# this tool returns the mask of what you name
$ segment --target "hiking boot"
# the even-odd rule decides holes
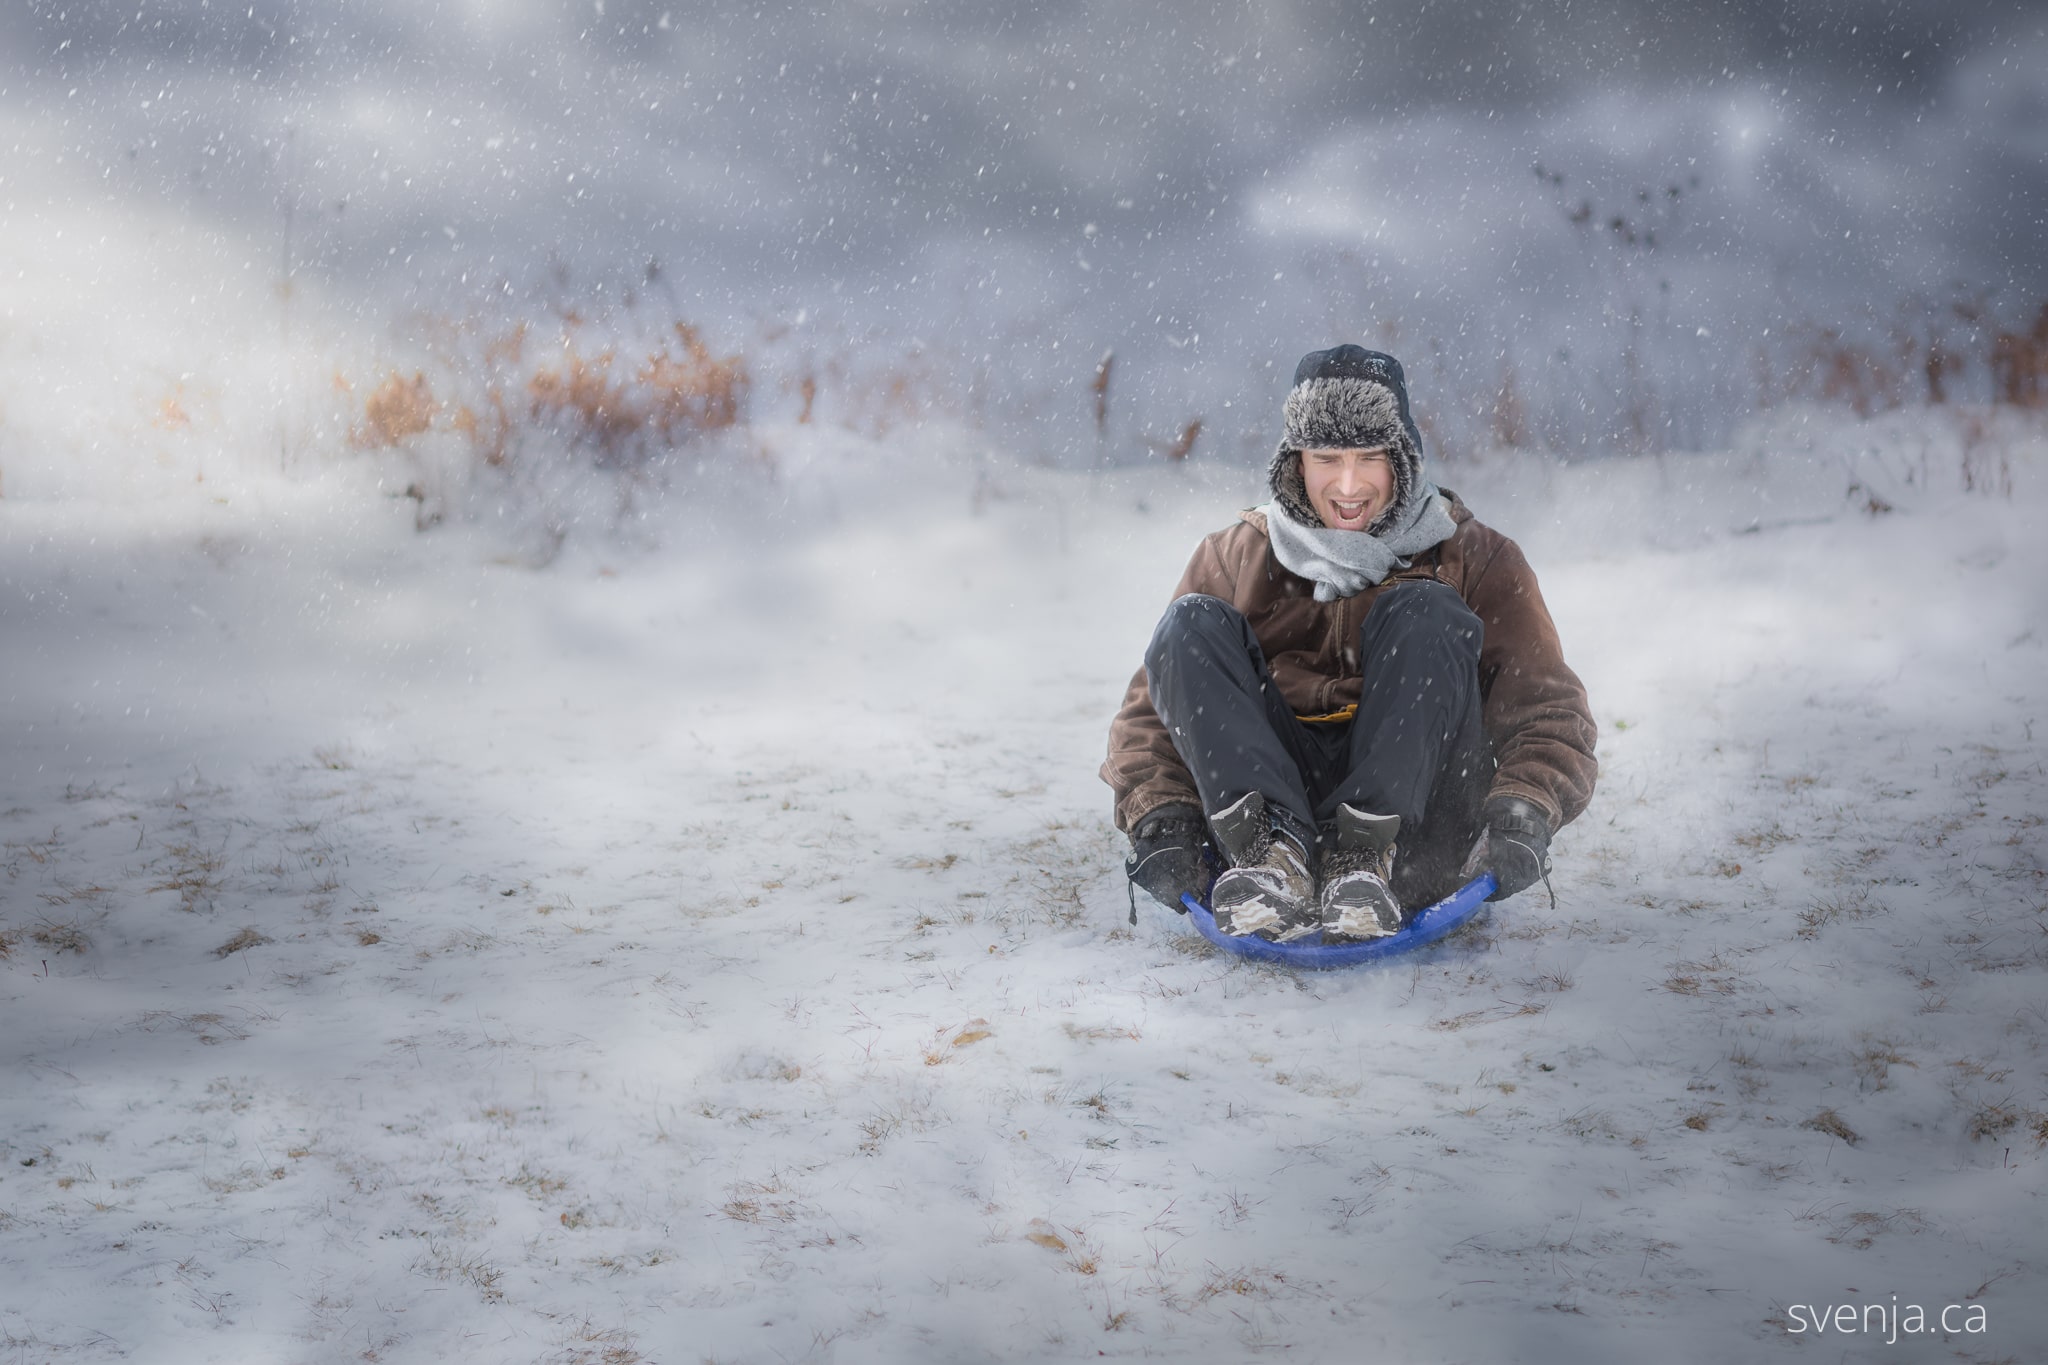
[[[1320,869],[1319,923],[1326,941],[1354,942],[1393,935],[1403,927],[1404,910],[1390,886],[1400,817],[1370,815],[1346,804],[1339,806],[1335,823],[1325,829]]]
[[[1304,845],[1291,831],[1278,826],[1269,814],[1263,796],[1255,790],[1213,817],[1210,823],[1230,865],[1216,880],[1212,894],[1212,912],[1220,932],[1233,936],[1252,935],[1282,943],[1318,931],[1320,924],[1314,901],[1314,883]]]

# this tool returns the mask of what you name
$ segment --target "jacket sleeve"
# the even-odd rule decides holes
[[[1480,665],[1484,720],[1498,763],[1491,794],[1519,796],[1536,804],[1548,817],[1553,832],[1582,813],[1590,800],[1597,772],[1595,753],[1597,730],[1582,682],[1564,660],[1559,637],[1532,570],[1519,548],[1503,536],[1472,586],[1467,601],[1486,627]]]
[[[1114,820],[1117,828],[1128,834],[1150,812],[1169,803],[1201,804],[1197,790],[1150,698],[1148,674],[1142,664],[1132,679],[1109,733],[1108,754],[1099,774],[1114,792]],[[1170,601],[1193,593],[1233,599],[1235,577],[1219,545],[1228,533],[1220,532],[1205,538],[1195,551]]]

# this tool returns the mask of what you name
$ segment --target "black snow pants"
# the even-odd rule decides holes
[[[1406,905],[1424,904],[1456,889],[1461,868],[1481,828],[1481,810],[1497,766],[1482,721],[1477,669],[1484,625],[1452,588],[1441,583],[1406,581],[1383,590],[1362,622],[1357,650],[1364,683],[1356,715],[1349,720],[1306,722],[1293,713],[1271,678],[1262,648],[1242,613],[1219,598],[1191,593],[1173,602],[1161,619],[1145,656],[1150,695],[1211,816],[1255,790],[1261,792],[1274,819],[1314,849],[1341,802],[1368,813],[1401,817],[1393,887]]]

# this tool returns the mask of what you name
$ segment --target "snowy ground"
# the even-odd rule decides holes
[[[1979,451],[1966,493],[1951,426],[1933,422],[1758,430],[1737,454],[1589,465],[1501,464],[1442,475],[1529,550],[1602,725],[1600,793],[1557,843],[1556,905],[1527,893],[1442,947],[1380,969],[1307,977],[1221,957],[1154,905],[1131,928],[1097,761],[1118,694],[1194,539],[1256,496],[1241,474],[1056,474],[943,455],[798,445],[777,478],[687,482],[637,549],[584,538],[539,572],[479,528],[414,533],[411,503],[376,495],[367,470],[196,484],[147,499],[0,501],[0,616],[7,723],[0,760],[0,1360],[951,1361],[1109,1358],[1445,1361],[2039,1360],[2048,1349],[2048,1164],[2048,734],[2047,449],[2014,437],[2006,491]],[[1896,1304],[1900,1330],[1815,1336],[1817,1308]]]

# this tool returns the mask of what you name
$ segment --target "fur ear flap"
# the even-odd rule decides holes
[[[1291,518],[1305,527],[1318,528],[1324,526],[1307,497],[1299,450],[1288,448],[1284,445],[1275,452],[1269,467],[1269,486],[1275,502]]]

